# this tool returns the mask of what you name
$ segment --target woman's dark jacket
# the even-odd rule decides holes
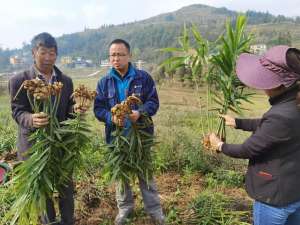
[[[242,144],[223,144],[222,148],[222,152],[227,155],[232,157],[249,159],[249,163],[246,178],[246,189],[249,195],[256,200],[268,204],[276,206],[283,206],[300,200],[300,111],[296,104],[297,87],[295,87],[278,96],[270,98],[270,103],[272,106],[269,111],[265,113],[261,119],[236,119],[236,128],[255,132]]]

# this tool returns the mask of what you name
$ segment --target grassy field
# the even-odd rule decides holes
[[[202,142],[203,129],[207,132],[215,129],[216,120],[208,116],[204,106],[206,97],[205,87],[200,94],[200,100],[195,91],[189,88],[184,88],[178,83],[170,81],[162,83],[157,87],[160,99],[160,108],[154,119],[156,134],[158,143],[155,147],[154,164],[156,171],[156,178],[161,200],[167,219],[167,224],[182,224],[186,225],[195,224],[202,225],[233,224],[251,224],[251,202],[243,189],[243,174],[246,169],[246,160],[232,160],[224,156],[211,154],[203,150]],[[103,125],[95,119],[91,110],[87,116],[93,131],[91,142],[91,148],[85,156],[85,168],[77,172],[76,179],[76,225],[105,225],[112,224],[117,211],[113,186],[105,183],[102,178],[101,170],[102,158],[101,150],[103,145]],[[5,122],[6,126],[2,126],[0,146],[5,150],[0,152],[10,151],[9,146],[16,146],[11,137],[7,141],[8,133],[15,135],[16,127],[10,116],[9,103],[9,96],[3,93],[0,97],[0,115],[1,125]],[[262,93],[257,93],[253,98],[253,104],[244,104],[249,110],[245,112],[245,117],[260,117],[268,108],[268,100]],[[127,224],[145,225],[151,224],[143,209],[142,199],[138,189],[138,185],[134,183],[133,188],[135,192],[136,206],[135,212]],[[240,143],[250,134],[227,128],[228,135],[227,140],[232,143]],[[82,78],[73,75],[75,87],[79,84],[84,84],[94,89],[100,75]],[[222,223],[213,222],[212,218],[216,217],[221,218],[226,222]],[[239,211],[243,212],[242,216],[237,216]],[[233,219],[226,216],[231,215]]]

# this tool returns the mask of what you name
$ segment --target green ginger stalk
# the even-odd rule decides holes
[[[80,162],[81,155],[81,151],[88,141],[88,133],[90,132],[87,125],[79,114],[74,114],[74,119],[70,119],[61,123],[58,122],[56,115],[60,99],[61,90],[63,86],[62,83],[56,82],[52,85],[46,84],[39,79],[25,81],[21,88],[27,89],[27,93],[32,109],[36,114],[41,110],[49,115],[49,124],[45,127],[38,129],[29,137],[33,144],[27,152],[28,159],[20,163],[17,167],[13,169],[13,179],[7,184],[7,194],[13,194],[14,196],[11,206],[1,221],[3,224],[9,221],[11,225],[18,224],[22,225],[27,224],[38,225],[41,215],[46,215],[46,199],[51,199],[55,191],[59,191],[63,186],[67,184],[73,171]],[[54,96],[54,101],[51,100]]]
[[[145,132],[144,129],[153,125],[149,117],[141,114],[142,122],[132,123],[128,129],[118,125],[112,135],[114,139],[105,152],[105,157],[106,163],[104,167],[104,176],[111,182],[120,182],[123,189],[126,183],[134,180],[138,176],[143,178],[147,182],[153,177],[153,167],[151,159],[151,148],[154,142],[154,138],[152,134]],[[120,104],[118,104],[111,110],[113,115],[120,117],[127,117],[131,112],[131,106],[135,104],[141,104],[141,101],[137,97],[129,96],[125,101]]]

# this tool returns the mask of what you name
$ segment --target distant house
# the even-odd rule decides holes
[[[76,58],[69,56],[62,56],[60,60],[60,63],[64,66],[71,68],[79,68],[92,67],[94,65],[92,60],[88,59],[86,59],[83,57],[74,57]]]
[[[15,65],[20,65],[24,64],[24,62],[23,58],[22,58],[18,56],[14,56],[10,57],[10,61],[9,59],[11,65],[17,66]]]
[[[93,60],[88,59],[84,61],[87,62],[85,63],[92,65],[93,64]]]
[[[264,53],[265,51],[266,53],[267,47],[265,44],[257,44],[255,45],[251,45],[250,48],[250,52],[254,54],[260,55]]]
[[[60,60],[61,64],[64,65],[72,64],[73,60],[74,59],[70,56],[62,56]]]

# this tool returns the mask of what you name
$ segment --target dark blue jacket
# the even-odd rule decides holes
[[[105,123],[106,142],[109,143],[111,142],[111,132],[115,130],[115,126],[112,122],[111,117],[111,108],[120,102],[117,91],[116,82],[110,70],[97,84],[97,95],[94,102],[94,112],[97,119]],[[127,96],[134,95],[140,98],[143,103],[142,105],[134,109],[140,111],[140,113],[146,113],[150,117],[154,115],[157,111],[159,107],[159,101],[156,89],[155,84],[152,78],[146,71],[140,70],[134,68],[135,76],[132,76],[129,82],[129,88],[127,92]],[[152,133],[154,132],[153,126],[146,129],[147,132]]]

